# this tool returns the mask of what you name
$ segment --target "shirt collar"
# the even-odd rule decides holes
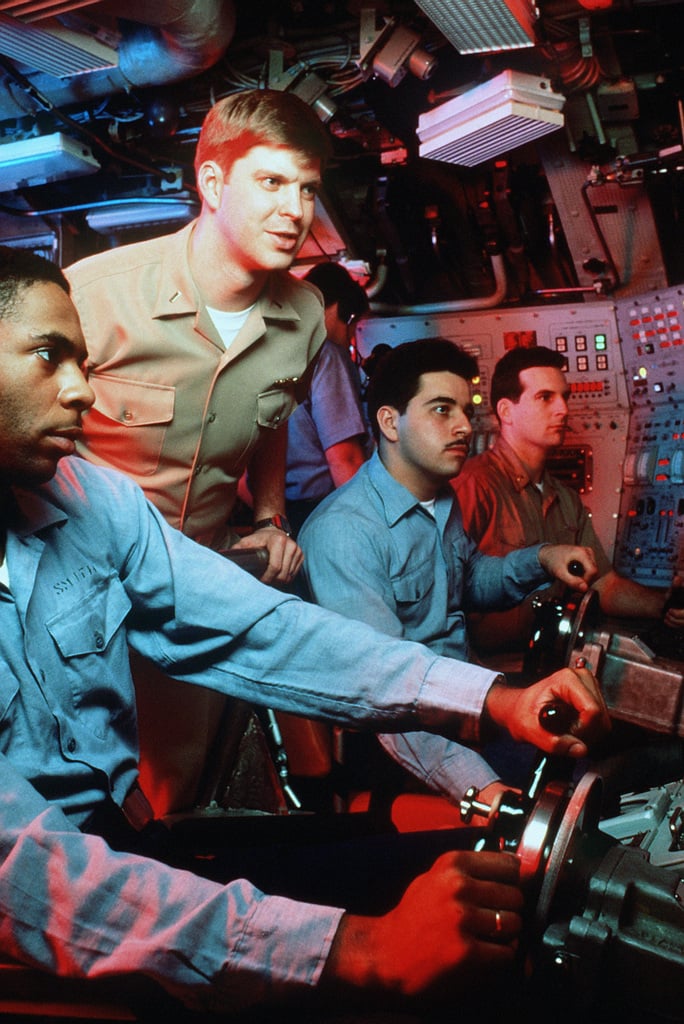
[[[18,537],[26,537],[37,533],[46,527],[64,521],[68,518],[67,514],[53,503],[45,489],[35,490],[16,486],[13,490],[14,506],[9,515],[11,529]]]
[[[377,450],[369,460],[368,467],[369,479],[378,494],[383,506],[387,523],[390,528],[414,509],[418,509],[421,515],[432,518],[428,512],[421,507],[419,500],[390,474],[382,462]],[[449,512],[453,503],[453,493],[445,491],[437,495],[435,507],[435,520],[442,525],[446,519],[445,513]]]
[[[196,315],[203,307],[190,270],[188,254],[190,239],[196,220],[168,237],[162,255],[159,287],[152,313],[153,319],[183,315]],[[300,316],[288,297],[293,280],[288,271],[274,271],[268,275],[266,286],[257,300],[257,308],[263,319],[299,321]]]
[[[497,460],[503,472],[507,475],[518,492],[522,492],[528,486],[535,487],[525,467],[511,446],[503,438],[498,437],[492,450],[493,457]],[[553,477],[545,467],[541,478],[544,494],[549,496],[557,494]]]
[[[189,242],[195,220],[177,232],[165,238],[162,256],[158,290],[152,311],[152,318],[156,319],[186,314],[196,314],[200,305],[199,297],[190,270],[188,256]]]

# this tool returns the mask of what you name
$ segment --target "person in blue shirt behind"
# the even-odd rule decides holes
[[[457,475],[469,452],[472,410],[469,381],[478,374],[476,360],[447,340],[434,338],[401,344],[380,357],[367,389],[368,413],[379,449],[346,485],[327,498],[306,521],[299,537],[305,556],[304,572],[315,602],[372,626],[392,636],[422,642],[438,655],[467,660],[469,653],[464,610],[511,607],[553,576],[568,585],[578,586],[567,566],[576,559],[585,567],[585,581],[597,573],[593,553],[583,546],[538,544],[499,558],[483,556],[465,533],[449,481]],[[479,788],[483,799],[489,803],[506,787],[494,769],[474,750],[435,735],[415,732],[410,735],[380,735],[380,741],[393,758],[437,792],[456,802],[472,784]]]
[[[351,478],[365,460],[367,452],[366,426],[361,405],[359,374],[351,359],[350,346],[353,338],[355,321],[369,310],[368,299],[363,289],[341,265],[329,262],[315,265],[304,279],[320,288],[324,301],[326,336],[313,373],[309,393],[289,419],[286,470],[286,506],[288,519],[295,537],[306,518],[324,497]]]
[[[235,565],[171,528],[129,477],[74,456],[84,418],[95,397],[83,372],[87,353],[77,313],[61,270],[32,253],[0,247],[0,924],[0,956],[74,980],[144,976],[196,1011],[235,1014],[246,1008],[332,1005],[415,1006],[438,990],[453,1001],[513,964],[523,920],[517,860],[511,854],[458,850],[453,834],[443,834],[441,853],[418,866],[403,846],[375,866],[357,860],[350,897],[404,871],[393,900],[379,911],[372,903],[326,900],[348,868],[351,843],[326,855],[316,850],[323,889],[307,893],[313,879],[298,849],[290,882],[257,882],[257,851],[250,846],[241,865],[232,862],[233,844],[183,870],[156,840],[163,823],[146,821],[139,784],[136,702],[129,664],[130,650],[149,658],[175,678],[247,701],[359,728],[428,729],[464,737],[501,723],[547,750],[584,756],[587,741],[604,733],[608,721],[592,674],[565,669],[527,690],[509,691],[489,669],[473,670],[466,690],[455,681],[469,668],[415,644],[402,643],[260,583]],[[555,698],[567,701],[577,712],[577,726],[561,737],[545,733],[539,722],[540,707]],[[260,873],[281,868],[276,852]]]

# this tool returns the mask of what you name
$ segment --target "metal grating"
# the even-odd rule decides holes
[[[103,68],[117,66],[116,52],[90,38],[67,30],[58,25],[52,26],[49,30],[35,27],[0,12],[0,52],[19,63],[60,78],[64,78]]]
[[[535,42],[534,24],[538,16],[536,5],[530,0],[443,0],[416,0],[417,4],[454,47],[462,54],[508,50],[533,46]]]
[[[100,0],[0,0],[0,11],[10,11],[13,17],[26,21],[35,21],[56,16],[94,5]]]
[[[419,156],[467,166],[474,166],[558,129],[564,122],[562,111],[565,98],[551,89],[551,83],[546,79],[518,72],[506,71],[487,82],[478,86],[419,117],[418,132],[420,143]]]

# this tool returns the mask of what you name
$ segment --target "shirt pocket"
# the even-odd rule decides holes
[[[85,423],[86,443],[96,456],[112,466],[134,475],[150,475],[157,471],[168,426],[173,421],[175,405],[175,390],[173,386],[155,384],[94,373],[89,378],[96,395],[96,402],[87,415]]]
[[[405,626],[409,628],[417,626],[423,622],[429,613],[434,590],[434,567],[429,570],[419,568],[410,573],[404,573],[392,581],[392,586],[397,609],[397,615]]]
[[[274,388],[257,394],[257,422],[259,426],[274,429],[278,428],[293,412],[297,404],[294,387],[294,379],[290,388]]]
[[[66,667],[72,707],[87,727],[98,736],[105,737],[113,720],[123,712],[130,713],[133,706],[133,696],[124,623],[131,608],[131,602],[118,577],[112,576],[81,594],[79,602],[46,621],[46,627],[56,646]]]

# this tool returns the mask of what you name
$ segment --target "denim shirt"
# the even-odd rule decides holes
[[[370,625],[393,636],[421,642],[440,655],[466,661],[469,652],[464,609],[506,608],[522,600],[529,591],[549,582],[538,559],[539,545],[513,552],[504,559],[484,556],[464,531],[459,510],[449,487],[437,496],[433,517],[408,490],[391,476],[377,453],[341,488],[327,498],[307,520],[298,539],[305,554],[305,572],[313,597],[319,604]],[[382,736],[383,746],[409,770],[433,788],[458,801],[470,784],[483,788],[496,779],[496,774],[477,753],[437,736],[414,732],[410,737]]]
[[[419,646],[392,642],[372,631],[263,585],[226,560],[170,528],[133,482],[119,474],[74,458],[61,460],[55,479],[33,491],[17,490],[8,528],[6,557],[10,587],[0,592],[0,952],[53,971],[58,948],[60,973],[92,978],[123,970],[144,972],[193,1006],[225,1010],[318,981],[342,911],[266,896],[244,880],[221,886],[144,858],[112,852],[99,838],[77,830],[107,793],[120,804],[136,777],[137,751],[135,700],[128,663],[128,646],[156,662],[169,675],[256,703],[357,727],[453,729],[475,738],[484,698],[497,674],[479,667],[455,664]],[[455,689],[452,678],[465,670],[465,680]]]

